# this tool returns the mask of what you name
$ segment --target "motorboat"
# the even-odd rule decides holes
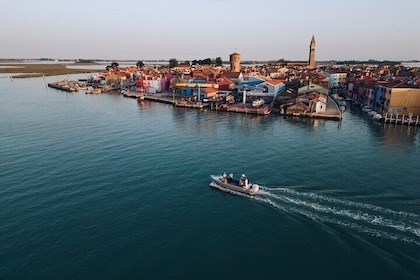
[[[259,185],[257,184],[250,183],[245,175],[243,173],[239,180],[233,178],[233,174],[230,174],[228,177],[225,172],[223,175],[209,175],[212,179],[212,184],[211,182],[210,186],[220,187],[226,189],[235,191],[250,195],[253,195],[257,193],[259,189]]]
[[[378,113],[374,115],[373,118],[374,120],[379,121],[384,117],[380,114]]]
[[[88,94],[99,94],[101,93],[101,89],[97,88],[93,88],[89,90],[85,93]]]
[[[261,98],[253,101],[252,102],[252,106],[254,107],[258,107],[264,104],[265,103],[264,99]]]
[[[363,107],[362,110],[363,112],[367,113],[371,111],[372,111],[372,110],[371,106],[367,105]]]

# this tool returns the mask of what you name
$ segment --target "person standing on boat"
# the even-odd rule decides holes
[[[231,183],[232,183],[233,179],[233,173],[230,173],[229,175],[228,182]]]
[[[246,186],[245,182],[246,178],[246,177],[243,173],[239,181],[239,186]]]
[[[222,181],[223,183],[227,183],[227,181],[228,181],[226,172],[224,172],[222,176]]]
[[[248,180],[245,176],[244,178],[244,187],[247,188],[248,186]]]

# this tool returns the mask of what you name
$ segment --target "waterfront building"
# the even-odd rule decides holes
[[[404,115],[408,116],[410,114],[414,116],[420,115],[420,88],[415,88],[403,82],[397,81],[392,82],[378,85],[378,91],[381,92],[381,97],[384,93],[383,106],[382,104],[383,113]]]
[[[149,93],[150,94],[154,94],[162,91],[162,82],[160,77],[153,77],[146,75],[144,78],[140,77],[137,78],[136,83],[136,91],[141,92]]]
[[[217,88],[216,88],[206,87],[208,88],[203,88],[202,91],[202,98],[210,99],[211,98],[216,98],[219,92]]]
[[[314,35],[313,35],[311,40],[309,48],[310,48],[309,55],[309,59],[308,63],[309,69],[313,69],[316,68],[315,59],[315,40]]]
[[[246,82],[237,86],[240,91],[245,92],[247,97],[247,101],[252,101],[258,99],[262,99],[268,104],[274,101],[274,100],[278,94],[286,89],[286,85],[285,85],[283,80],[275,79],[265,80],[261,81],[255,80],[258,84],[251,86],[248,84]]]
[[[327,108],[327,103],[328,95],[320,93],[313,92],[311,95],[312,98],[310,99],[309,104],[309,110],[310,112],[321,113],[325,113]]]
[[[232,91],[235,87],[235,82],[230,79],[226,77],[221,77],[216,80],[218,81],[216,81],[219,86],[219,90],[220,92],[231,93]]]
[[[239,54],[235,52],[235,53],[230,54],[230,60],[231,68],[231,72],[239,72],[241,71],[240,60],[240,54]]]
[[[264,81],[264,82],[257,85],[256,84],[256,88],[262,89],[267,95],[271,95],[274,96],[286,89],[286,85],[284,84],[284,80],[276,79],[272,79],[270,80]]]

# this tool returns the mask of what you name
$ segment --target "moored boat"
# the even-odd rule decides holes
[[[265,103],[264,99],[261,98],[253,101],[252,102],[252,106],[254,107],[258,107],[264,104]]]
[[[213,183],[214,184],[219,187],[226,189],[235,191],[250,195],[253,195],[257,193],[259,189],[259,185],[257,184],[250,183],[245,175],[243,173],[239,180],[233,178],[233,174],[230,174],[228,177],[225,172],[223,175],[211,175],[209,176],[213,179],[212,184],[210,184],[210,186],[214,186]]]
[[[380,114],[378,113],[374,115],[373,118],[374,120],[378,121],[382,120],[383,116]]]
[[[101,93],[101,89],[97,88],[93,88],[89,90],[85,93],[88,94],[99,94]]]

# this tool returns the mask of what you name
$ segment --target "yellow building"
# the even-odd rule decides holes
[[[420,115],[420,88],[416,88],[400,87],[397,86],[386,90],[385,101],[385,111],[389,113],[396,114],[403,114],[407,116],[411,114],[414,116]]]

